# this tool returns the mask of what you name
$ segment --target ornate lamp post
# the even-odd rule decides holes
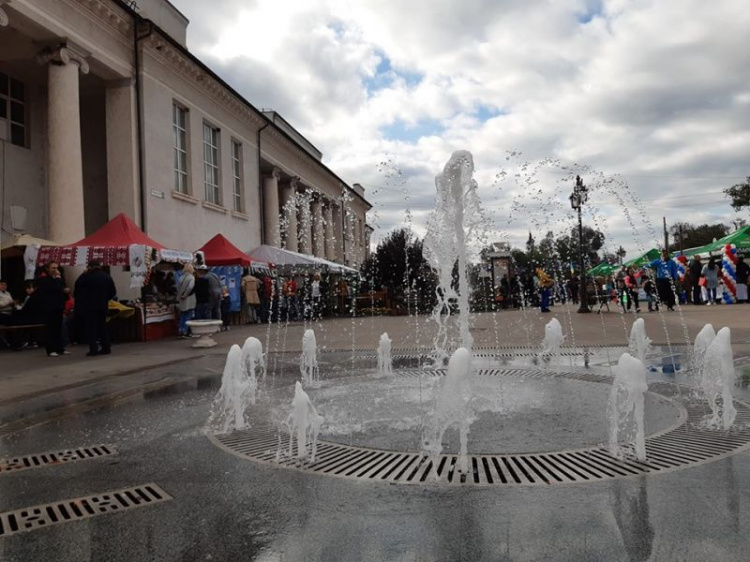
[[[586,283],[582,231],[582,216],[581,211],[588,198],[588,191],[580,176],[576,176],[576,181],[573,192],[570,197],[571,207],[578,212],[579,246],[579,257],[581,270],[580,289],[580,306],[577,313],[590,313],[591,309],[589,308],[586,289]]]

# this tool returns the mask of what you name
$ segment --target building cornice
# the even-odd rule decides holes
[[[129,40],[132,38],[132,16],[120,7],[117,3],[110,0],[60,0],[63,4],[85,11],[97,21],[103,24],[108,28],[125,38]]]
[[[181,50],[177,48],[159,33],[153,33],[141,42],[150,56],[165,66],[178,73],[195,88],[218,102],[228,111],[251,125],[259,128],[267,122],[263,116],[253,111],[239,98],[197,64]]]

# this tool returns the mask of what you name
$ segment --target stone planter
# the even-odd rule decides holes
[[[187,323],[193,333],[200,336],[198,340],[191,346],[194,348],[208,348],[216,346],[218,344],[211,336],[219,331],[222,325],[222,320],[190,320]]]

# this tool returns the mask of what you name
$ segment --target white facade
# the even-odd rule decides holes
[[[19,226],[29,233],[66,244],[89,234],[118,213],[125,212],[153,238],[175,249],[195,250],[219,231],[246,252],[262,243],[285,246],[357,267],[366,256],[366,213],[370,206],[360,188],[349,187],[320,161],[320,152],[276,113],[264,115],[225,84],[185,49],[186,19],[167,0],[138,0],[138,13],[119,0],[0,0],[0,187],[3,193],[2,230],[11,234],[11,206],[27,208],[27,224]]]

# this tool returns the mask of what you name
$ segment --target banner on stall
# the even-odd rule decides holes
[[[210,270],[218,276],[222,285],[228,288],[231,301],[231,306],[230,310],[233,312],[239,312],[241,309],[241,279],[243,270],[242,266],[235,265],[229,266],[218,266],[210,267]]]

